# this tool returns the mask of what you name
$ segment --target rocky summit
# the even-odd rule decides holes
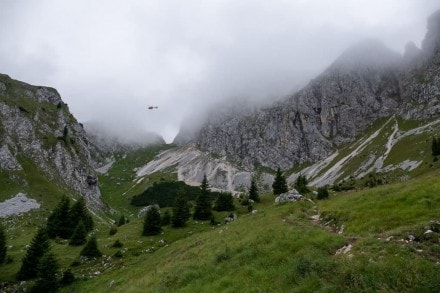
[[[252,169],[257,163],[272,168],[280,167],[286,169],[298,164],[316,162],[329,156],[338,147],[352,141],[377,119],[396,115],[406,120],[413,119],[418,120],[432,118],[440,113],[440,12],[436,12],[429,18],[426,36],[421,49],[416,48],[414,44],[407,46],[407,51],[403,57],[387,48],[382,42],[370,39],[359,43],[346,51],[322,73],[300,91],[269,107],[251,112],[247,111],[233,115],[223,113],[210,117],[193,136],[193,141],[203,150],[227,156],[242,163],[243,167]]]
[[[59,187],[85,197],[92,207],[105,207],[100,198],[100,191],[94,170],[91,166],[89,143],[82,125],[74,118],[56,90],[52,88],[31,85],[11,79],[8,75],[0,74],[0,171],[7,172],[9,178],[8,182],[12,185],[23,188],[29,185],[28,177],[33,176],[36,172]]]

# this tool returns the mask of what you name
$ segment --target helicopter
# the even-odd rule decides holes
[[[148,106],[148,108],[149,110],[158,109],[158,106]]]

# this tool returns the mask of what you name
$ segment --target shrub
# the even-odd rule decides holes
[[[123,243],[119,241],[121,240],[117,239],[113,244],[112,247],[119,248],[123,247]]]
[[[110,229],[109,234],[111,236],[115,235],[117,232],[118,231],[116,227],[114,226],[113,225]]]
[[[102,254],[99,250],[97,244],[96,236],[93,235],[88,241],[87,243],[80,253],[81,256],[92,257],[98,257],[102,256]]]
[[[62,277],[60,281],[60,284],[63,286],[69,285],[75,281],[75,277],[71,270],[72,269],[67,269],[67,270],[63,272]]]
[[[145,216],[142,235],[147,236],[155,235],[159,234],[162,230],[161,225],[161,219],[159,209],[156,205],[152,205],[147,211]]]
[[[319,189],[318,187],[318,191],[317,198],[318,200],[327,199],[329,197],[329,193],[326,187],[320,187]]]

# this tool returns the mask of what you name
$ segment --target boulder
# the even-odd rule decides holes
[[[298,193],[299,192],[295,189],[293,189],[285,193],[281,194],[275,198],[275,204],[279,204],[285,202],[293,202],[298,201],[305,200],[304,196]]]

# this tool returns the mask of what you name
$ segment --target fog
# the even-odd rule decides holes
[[[290,94],[322,71],[350,45],[366,38],[379,38],[390,48],[402,54],[407,41],[414,41],[418,48],[425,34],[427,17],[440,7],[439,0],[358,0],[320,1],[316,0],[278,1],[215,1],[76,1],[37,0],[33,1],[3,1],[0,13],[0,72],[29,83],[55,87],[80,122],[98,122],[120,137],[132,137],[144,131],[159,133],[168,142],[172,141],[184,119],[188,117],[193,118],[221,101],[243,99],[264,103]],[[149,111],[147,106],[159,106]]]

